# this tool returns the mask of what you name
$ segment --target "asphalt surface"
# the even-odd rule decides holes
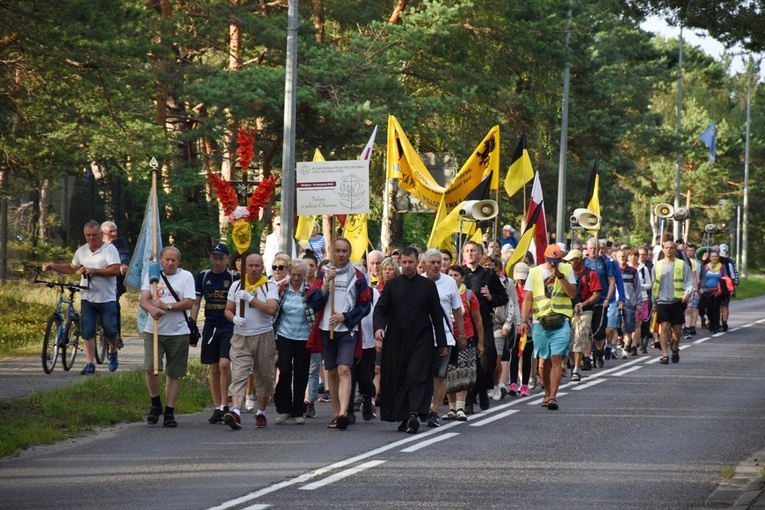
[[[244,415],[242,431],[207,424],[208,412],[179,416],[177,430],[138,424],[118,425],[99,434],[34,449],[0,461],[0,508],[136,508],[161,505],[166,508],[397,508],[600,508],[692,509],[697,508],[765,508],[765,499],[755,487],[765,456],[765,297],[732,304],[731,332],[707,338],[703,333],[684,344],[679,364],[658,365],[658,350],[630,360],[608,361],[603,369],[588,372],[580,384],[564,382],[557,412],[540,407],[541,391],[535,390],[529,398],[503,399],[464,423],[448,423],[438,429],[421,428],[417,436],[398,433],[395,424],[360,420],[347,431],[328,430],[331,404],[318,404],[319,416],[303,426],[274,424],[275,410],[269,406],[269,427],[255,430],[252,415]],[[22,384],[25,393],[47,389],[51,375],[64,382],[79,380],[80,359],[71,373],[44,375],[38,359],[29,361],[29,373],[20,368],[21,362],[0,362],[0,390],[11,393],[8,384]],[[122,369],[130,366],[130,342],[121,358]],[[734,468],[737,475],[724,481],[722,474]]]

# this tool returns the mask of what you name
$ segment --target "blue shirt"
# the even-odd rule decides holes
[[[310,331],[310,327],[306,315],[306,310],[305,295],[306,287],[304,284],[298,292],[294,291],[288,281],[285,290],[284,298],[279,316],[279,321],[276,330],[277,335],[294,340],[298,340],[307,341]]]
[[[230,325],[231,323],[225,318],[224,313],[226,306],[228,292],[234,282],[240,280],[240,275],[227,270],[219,274],[214,273],[211,269],[199,273],[195,279],[195,288],[197,296],[202,296],[204,300],[204,305],[205,323],[214,326]]]
[[[591,260],[588,256],[584,258],[583,262],[589,269],[597,274],[602,289],[598,300],[594,305],[602,305],[606,298],[608,293],[609,284],[608,279],[609,276],[614,276],[614,265],[610,263],[610,261],[604,257],[598,256],[595,261]]]

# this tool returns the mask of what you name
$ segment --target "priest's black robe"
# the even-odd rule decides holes
[[[381,354],[380,413],[382,421],[404,421],[412,412],[424,416],[428,415],[433,392],[433,365],[438,347],[447,347],[444,325],[443,314],[436,285],[433,281],[419,275],[410,278],[405,275],[400,275],[386,283],[374,311],[373,319],[374,331],[381,329],[386,330]]]

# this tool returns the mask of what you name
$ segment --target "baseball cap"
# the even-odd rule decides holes
[[[211,249],[211,254],[225,255],[229,255],[229,250],[225,243],[218,243]]]
[[[523,280],[527,279],[529,272],[529,267],[526,263],[522,262],[518,262],[515,266],[513,272],[513,280]]]
[[[507,224],[503,226],[503,230],[507,230],[514,231],[514,229],[510,226],[512,225]]]
[[[719,250],[720,255],[725,256],[726,256],[729,248],[727,244],[724,243],[719,245]]]
[[[544,255],[548,263],[561,263],[563,255],[562,251],[559,246],[553,244],[548,246],[545,250]]]
[[[563,260],[568,262],[575,258],[578,258],[583,259],[583,254],[580,250],[576,249],[572,249],[563,259]]]

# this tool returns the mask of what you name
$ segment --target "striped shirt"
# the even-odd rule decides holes
[[[287,283],[284,293],[284,299],[282,303],[276,330],[276,334],[282,337],[296,340],[307,341],[309,334],[311,325],[309,325],[306,315],[306,307],[304,294],[306,289],[304,285],[301,285],[301,289],[297,292]]]

